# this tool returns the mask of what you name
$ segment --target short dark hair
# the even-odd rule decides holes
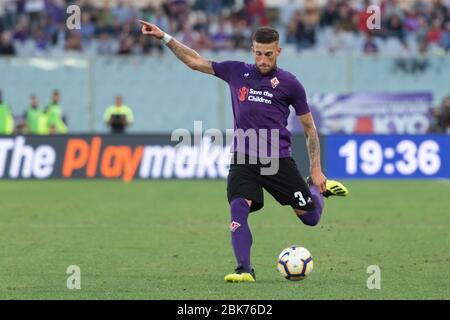
[[[273,43],[274,42],[279,41],[279,34],[277,30],[271,27],[260,27],[253,33],[252,40],[258,43],[267,44]]]

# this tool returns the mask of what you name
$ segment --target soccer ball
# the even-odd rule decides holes
[[[313,268],[313,258],[310,252],[306,248],[294,245],[283,250],[278,258],[277,265],[278,270],[286,279],[295,281],[302,280],[308,276],[312,272]]]

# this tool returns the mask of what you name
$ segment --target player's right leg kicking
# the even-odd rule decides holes
[[[299,209],[294,209],[294,210],[301,221],[306,225],[313,226],[317,225],[320,220],[324,205],[323,197],[327,198],[331,196],[347,196],[349,192],[347,188],[340,182],[335,180],[326,180],[326,191],[322,194],[319,190],[317,186],[313,185],[312,180],[308,176],[307,181],[315,206],[314,210],[310,211],[306,211]]]

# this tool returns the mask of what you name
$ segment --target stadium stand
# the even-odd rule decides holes
[[[283,35],[283,44],[294,48],[299,51],[313,51],[317,53],[372,53],[385,52],[391,54],[430,52],[440,54],[450,51],[450,0],[331,0],[327,1],[307,0],[266,1],[260,0],[203,0],[101,1],[83,0],[75,1],[53,0],[3,0],[0,4],[0,29],[1,35],[0,54],[24,56],[55,55],[80,52],[92,55],[111,55],[150,54],[163,52],[159,43],[141,36],[137,19],[151,20],[199,51],[247,50],[250,45],[251,30],[256,26],[269,24],[278,27]],[[73,3],[81,8],[81,30],[67,30],[64,25],[66,17],[66,8]],[[366,23],[369,15],[365,10],[372,2],[380,5],[382,21],[380,30],[368,30]]]

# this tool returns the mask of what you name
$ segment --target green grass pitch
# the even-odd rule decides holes
[[[230,284],[223,281],[223,276],[235,268],[229,235],[229,216],[224,181],[138,181],[127,183],[115,181],[0,181],[0,299],[450,299],[450,185],[448,181],[346,181],[350,191],[349,198],[334,198],[326,200],[325,211],[319,225],[312,228],[303,225],[288,207],[279,206],[269,195],[265,193],[265,208],[249,217],[254,240],[252,255],[257,277],[257,283]],[[298,282],[286,281],[276,270],[276,258],[282,249],[293,244],[305,246],[314,255],[315,269],[308,279]],[[81,270],[81,290],[66,289],[68,265],[78,265]],[[369,265],[378,265],[381,269],[381,290],[369,290],[366,286]]]

